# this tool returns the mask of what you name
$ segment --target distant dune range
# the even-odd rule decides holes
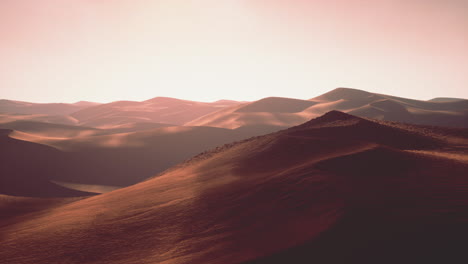
[[[289,129],[225,145],[198,155],[189,160],[139,184],[85,199],[41,200],[0,196],[0,211],[5,215],[0,220],[0,259],[7,263],[27,264],[32,263],[199,263],[207,264],[248,263],[465,263],[468,259],[465,246],[468,239],[468,129],[420,126],[367,119],[332,110],[324,115]],[[10,205],[25,205],[24,211],[12,211]]]
[[[120,125],[124,123],[135,122],[142,122],[165,123],[178,125],[182,125],[189,121],[225,107],[239,104],[239,102],[224,100],[211,103],[207,103],[183,100],[173,98],[157,97],[152,99],[140,102],[128,101],[122,101],[90,107],[76,112],[70,115],[80,121],[80,125],[104,128],[114,125]]]
[[[73,104],[59,103],[34,103],[1,99],[0,100],[0,113],[28,114],[35,114],[58,115],[67,115],[88,107],[98,105],[98,103],[89,102],[81,101]]]
[[[303,123],[328,111],[336,109],[360,116],[392,121],[420,124],[462,127],[468,127],[468,100],[453,98],[438,98],[428,101],[421,101],[371,93],[359,90],[346,88],[339,88],[325,94],[308,100],[270,97],[251,103],[223,100],[211,103],[203,103],[163,97],[157,97],[143,102],[123,101],[106,104],[82,102],[71,104],[37,104],[4,100],[0,100],[0,110],[7,112],[0,115],[0,129],[9,129],[7,141],[11,143],[15,139],[43,145],[42,149],[47,146],[48,152],[29,151],[30,144],[16,144],[15,151],[22,153],[29,152],[30,159],[24,159],[17,155],[4,159],[21,165],[19,170],[9,170],[9,174],[1,177],[23,179],[19,182],[25,183],[28,178],[42,178],[49,186],[74,188],[81,191],[102,192],[134,184],[208,149],[227,143],[273,132]],[[27,188],[13,189],[0,193],[24,196],[58,196],[81,195],[81,192],[72,192],[65,194],[60,191],[56,192],[46,188],[41,190],[30,191],[41,185],[32,185]],[[42,169],[37,169],[37,159],[42,160],[48,165]],[[3,155],[8,156],[8,147],[0,150]],[[33,114],[19,114],[15,112],[27,112]],[[48,156],[53,151],[55,156]]]
[[[221,109],[225,107],[239,104],[239,102],[227,100],[220,100],[216,102],[209,103],[199,102],[163,97],[157,97],[152,99],[140,102],[134,101],[119,101],[106,104],[102,104],[87,102],[80,102],[73,104],[42,104],[23,102],[8,100],[0,100],[0,122],[25,121],[34,121],[99,128],[106,129],[110,129],[124,125],[135,124],[141,126],[158,123],[180,125],[204,115]]]
[[[458,127],[468,127],[468,99],[438,98],[428,101],[421,101],[368,92],[360,90],[347,88],[338,88],[327,93],[309,100],[303,100],[273,97],[262,99],[258,101],[228,108],[204,116],[187,123],[192,126],[207,126],[222,127],[231,129],[253,125],[274,125],[280,127],[288,127],[300,124],[332,110],[338,110],[358,116],[390,121],[427,125]]]
[[[428,101],[415,100],[374,93],[348,88],[338,88],[323,95],[307,100],[273,97],[266,98],[253,102],[240,102],[225,100],[209,103],[197,102],[164,97],[158,97],[148,100],[139,102],[133,101],[121,101],[104,104],[89,103],[85,102],[73,104],[37,104],[4,100],[0,102],[0,123],[19,121],[32,121],[89,127],[100,129],[115,129],[115,132],[130,132],[170,125],[207,126],[233,129],[249,127],[268,127],[267,131],[276,130],[297,125],[332,110],[338,110],[359,116],[383,120],[416,124],[457,127],[468,127],[468,100],[457,98],[435,98]],[[25,111],[31,115],[24,115]]]

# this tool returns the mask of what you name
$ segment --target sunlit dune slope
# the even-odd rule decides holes
[[[434,152],[455,154],[462,157],[467,156],[468,142],[467,130],[422,127],[386,122],[377,122],[334,111],[321,117],[289,129],[227,145],[199,155],[147,181],[119,190],[41,211],[39,215],[0,226],[1,247],[0,258],[9,263],[224,263],[239,263],[253,261],[264,263],[392,263],[400,262],[427,263],[420,261],[456,258],[467,261],[464,246],[468,241],[468,176],[468,164],[462,160],[427,154]]]
[[[5,122],[0,122],[0,128],[14,130],[18,132],[22,132],[30,135],[30,139],[16,135],[13,137],[25,140],[40,143],[47,141],[49,139],[67,139],[103,135],[134,132],[159,128],[173,126],[169,124],[153,123],[149,122],[131,123],[125,123],[118,125],[107,126],[105,129],[101,129],[83,126],[57,124],[53,123],[22,120],[15,120],[17,121]],[[38,140],[33,139],[35,136]]]
[[[59,124],[30,121],[22,121],[18,120],[12,122],[0,123],[0,128],[6,129],[10,129],[43,137],[48,137],[65,138],[87,136],[101,134],[103,134],[103,132],[97,129],[86,127]]]
[[[254,125],[269,125],[283,127],[294,126],[333,110],[338,110],[358,116],[390,121],[404,122],[415,124],[457,127],[468,127],[468,100],[461,99],[453,100],[438,99],[427,101],[421,101],[368,92],[356,89],[346,88],[338,88],[327,93],[309,100],[301,100],[285,98],[267,98],[254,102],[232,107],[209,114],[187,123],[187,125],[195,126],[200,125],[229,128],[236,128]]]
[[[24,219],[29,219],[36,216],[32,214],[39,214],[43,211],[49,210],[53,207],[55,207],[86,198],[86,196],[81,197],[61,198],[37,198],[27,197],[0,195],[0,226],[5,224],[14,223],[19,220],[18,218],[20,217]]]
[[[55,115],[33,114],[10,114],[0,113],[0,123],[6,123],[18,121],[28,121],[48,123],[68,125],[76,125],[78,124],[78,120],[68,115]]]
[[[174,126],[173,124],[160,123],[143,121],[138,118],[125,118],[116,117],[103,120],[104,119],[95,120],[92,122],[86,124],[101,130],[104,134],[108,134],[121,133],[142,131],[145,130],[165,127]],[[103,121],[106,125],[101,125]]]
[[[251,103],[245,103],[238,106],[234,106],[211,113],[189,122],[185,125],[192,126],[208,126],[235,129],[243,127],[256,126],[263,126],[278,127],[278,129],[288,127],[302,123],[308,120],[307,116],[303,115],[301,111],[303,110],[305,105],[313,105],[313,103],[305,100],[299,100],[287,98],[267,98]],[[275,99],[273,105],[264,104],[265,101],[268,102],[274,101],[271,99]]]
[[[88,108],[82,110],[72,114],[72,116],[80,121],[80,124],[95,127],[102,127],[110,125],[122,124],[122,119],[126,122],[145,122],[166,123],[180,125],[199,117],[226,107],[238,104],[238,102],[225,100],[211,103],[207,103],[183,100],[173,98],[157,97],[152,99],[140,102],[130,101],[119,101]]]
[[[51,197],[60,197],[89,195],[89,193],[72,190],[50,182],[49,177],[53,177],[60,172],[56,169],[61,159],[60,151],[50,147],[29,142],[14,139],[7,136],[13,131],[0,129],[0,190],[0,194],[4,194],[20,196]]]

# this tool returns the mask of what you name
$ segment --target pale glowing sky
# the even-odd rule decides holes
[[[212,101],[220,99],[253,100],[269,96],[278,96],[308,99],[337,87],[350,87],[411,98],[426,99],[442,96],[468,98],[468,0],[34,0],[0,0],[0,98],[38,102],[72,102],[82,100],[105,102],[117,100],[143,100],[158,96],[164,96],[203,101]]]

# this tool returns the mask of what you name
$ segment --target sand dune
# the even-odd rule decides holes
[[[91,127],[72,125],[67,125],[52,123],[23,120],[16,120],[18,121],[4,122],[0,122],[0,128],[9,129],[43,137],[68,138],[82,137],[86,136],[101,135],[134,132],[158,128],[173,126],[175,125],[147,122],[138,122],[132,123],[132,122],[115,125],[110,125],[100,129]]]
[[[219,145],[261,134],[265,134],[275,129],[267,127],[252,127],[248,129],[231,130],[218,128],[204,127],[172,126],[167,124],[153,123],[132,123],[110,126],[104,129],[28,121],[22,121],[0,123],[0,128],[15,129],[9,133],[9,138],[41,144],[53,148],[55,155],[39,152],[30,152],[28,148],[23,149],[23,145],[17,145],[15,151],[28,153],[30,158],[25,160],[19,156],[10,157],[9,162],[20,163],[27,167],[30,161],[37,159],[44,160],[43,170],[20,170],[16,172],[18,179],[32,177],[37,174],[44,179],[65,187],[81,191],[94,192],[105,192],[110,189],[105,186],[127,186],[143,180],[201,152]],[[33,188],[43,188],[38,185],[30,185],[28,196],[41,196],[32,191]],[[17,180],[16,185],[29,185],[26,181]],[[27,195],[22,193],[15,192],[9,193],[0,191],[0,193],[6,193],[16,195]],[[52,191],[49,196],[63,196]]]
[[[1,246],[0,258],[9,263],[238,263],[385,263],[408,262],[414,263],[468,261],[464,246],[468,241],[468,179],[466,175],[468,163],[459,161],[468,155],[468,130],[423,127],[365,119],[334,111],[297,127],[223,146],[199,155],[153,178],[139,184],[94,197],[45,209],[39,214],[29,218],[21,217],[0,227]],[[459,158],[429,155],[430,152],[448,153]]]
[[[201,117],[187,123],[188,126],[207,126],[225,128],[234,129],[251,126],[266,126],[282,128],[302,123],[308,120],[308,118],[300,113],[281,112],[280,110],[277,110],[269,112],[246,112],[245,108],[249,109],[249,102],[243,105],[230,107]],[[287,98],[282,98],[290,102],[291,99]],[[253,108],[256,108],[255,104]]]
[[[0,128],[6,129],[10,129],[38,136],[45,137],[67,138],[76,137],[88,136],[92,135],[103,134],[104,132],[94,128],[77,126],[59,124],[39,122],[33,121],[14,121],[12,122],[0,123]]]
[[[69,125],[76,125],[78,124],[78,120],[68,115],[54,115],[32,114],[0,114],[0,123],[5,123],[17,121],[27,121],[38,122],[58,124]]]
[[[86,102],[80,102],[73,104],[37,104],[5,100],[0,101],[0,112],[6,108],[9,112],[27,113],[31,115],[11,114],[0,114],[0,122],[33,121],[90,127],[101,129],[116,129],[113,133],[138,131],[144,129],[162,127],[170,125],[207,126],[234,129],[251,126],[274,128],[279,129],[296,125],[303,123],[312,118],[322,115],[328,111],[337,110],[359,116],[383,120],[425,125],[431,125],[457,127],[468,127],[468,100],[456,98],[437,98],[427,101],[415,100],[387,95],[373,93],[351,88],[338,88],[327,93],[308,100],[272,97],[266,98],[250,103],[222,100],[211,103],[197,102],[164,97],[158,97],[141,102],[129,101],[120,101],[107,104],[98,104]],[[26,108],[28,111],[13,110]],[[62,108],[69,110],[57,111]],[[53,110],[42,111],[49,108]]]
[[[0,100],[0,123],[9,123],[17,121],[24,121],[41,122],[68,125],[74,125],[102,129],[113,130],[108,132],[116,133],[140,131],[146,129],[177,125],[181,125],[189,121],[204,115],[230,106],[239,104],[239,102],[228,100],[221,100],[211,103],[197,102],[164,97],[157,97],[152,99],[140,102],[128,101],[120,101],[107,104],[100,104],[89,102],[81,101],[74,104],[39,104],[7,100]]]
[[[58,103],[34,103],[1,99],[0,100],[0,113],[26,114],[35,114],[58,115],[67,115],[82,109],[92,106],[98,105],[98,103],[86,102],[82,101],[74,104]]]
[[[91,102],[89,101],[79,101],[75,103],[73,103],[73,105],[81,107],[89,107],[99,105],[102,103]]]
[[[434,98],[428,101],[433,102],[444,102],[461,101],[465,100],[467,99],[457,98],[441,97],[436,97],[438,98]]]
[[[85,109],[72,114],[73,117],[78,119],[81,124],[89,126],[101,128],[106,126],[132,122],[143,122],[164,123],[180,125],[199,117],[226,107],[238,104],[238,102],[225,100],[211,103],[206,103],[162,97],[157,97],[152,99],[140,102],[128,101],[122,101],[105,104]]]
[[[265,98],[245,105],[237,109],[236,112],[267,112],[290,113],[295,113],[300,112],[311,106],[315,104],[315,102],[307,101],[303,100],[286,98],[274,97],[268,97],[270,98]]]
[[[49,178],[60,172],[56,170],[57,164],[61,159],[61,155],[59,151],[53,148],[46,146],[29,142],[14,139],[7,136],[13,131],[9,130],[0,129],[0,161],[0,193],[10,195],[40,197],[57,197],[80,196],[89,195],[89,193],[81,192],[69,189],[50,182]]]
[[[63,151],[62,167],[64,171],[59,176],[52,178],[53,180],[77,183],[119,186],[126,186],[137,183],[199,153],[223,144],[250,137],[252,132],[248,131],[234,131],[225,129],[206,127],[165,127],[137,132],[75,138],[66,140],[48,141],[47,144]]]
[[[368,92],[360,90],[347,88],[339,88],[309,100],[301,100],[285,98],[267,98],[255,102],[233,107],[209,114],[187,123],[192,126],[208,126],[228,128],[236,128],[253,125],[266,125],[284,127],[288,127],[300,124],[310,119],[321,115],[329,111],[337,110],[363,117],[416,124],[457,127],[468,127],[468,100],[460,99],[454,100],[448,99],[438,99],[427,101],[421,101]]]
[[[89,192],[99,194],[110,192],[122,188],[119,186],[115,186],[88,184],[83,184],[68,182],[54,181],[50,181],[58,185],[71,189],[85,192]]]
[[[147,122],[125,122],[125,123],[113,125],[101,126],[103,128],[100,130],[104,130],[106,134],[125,133],[131,132],[135,132],[159,128],[174,126],[175,125],[161,123]]]
[[[231,130],[218,128],[177,126],[149,129],[143,131],[122,133],[109,133],[109,130],[77,130],[73,127],[55,125],[57,130],[51,130],[51,124],[44,124],[44,131],[32,131],[34,134],[16,131],[11,131],[5,142],[22,140],[30,142],[14,145],[14,151],[19,155],[11,155],[6,162],[21,164],[25,169],[15,171],[14,166],[9,169],[19,180],[15,182],[21,189],[23,185],[28,185],[30,190],[43,187],[36,185],[31,185],[20,179],[38,176],[72,189],[91,192],[105,192],[109,189],[105,186],[126,186],[137,183],[145,179],[193,156],[216,146],[243,139],[260,133],[259,129],[251,130]],[[27,195],[20,193],[9,193],[0,189],[0,193],[19,195]],[[35,148],[47,150],[46,152],[36,151],[31,151],[31,148]],[[50,137],[54,132],[65,137]],[[4,148],[4,155],[8,155],[10,149]],[[49,196],[60,196],[53,191]],[[28,196],[39,196],[32,192]],[[39,130],[42,126],[32,127]],[[47,136],[42,136],[39,132],[43,132]],[[26,153],[24,158],[19,153]],[[40,169],[34,169],[37,165]]]
[[[60,198],[40,198],[22,197],[16,196],[0,195],[0,225],[15,223],[19,217],[26,219],[34,218],[38,214],[44,211],[50,210],[52,207],[56,207],[85,198],[86,197]]]

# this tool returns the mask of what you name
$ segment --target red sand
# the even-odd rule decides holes
[[[455,258],[461,263],[468,261],[464,246],[468,244],[468,162],[468,130],[414,126],[364,119],[334,111],[299,126],[271,134],[224,146],[197,156],[149,180],[123,189],[73,202],[53,203],[22,215],[10,216],[6,223],[0,223],[0,258],[6,263],[205,263],[237,263],[253,261],[261,263],[454,263]]]
[[[329,111],[337,110],[358,116],[390,121],[404,122],[414,124],[459,127],[468,128],[468,100],[461,99],[455,100],[446,100],[424,101],[415,100],[368,92],[356,89],[344,88],[338,88],[327,93],[309,100],[301,100],[285,98],[267,98],[254,102],[230,107],[201,117],[186,124],[193,126],[211,126],[227,128],[236,128],[257,125],[266,125],[282,127],[288,127],[297,125],[324,114]]]

